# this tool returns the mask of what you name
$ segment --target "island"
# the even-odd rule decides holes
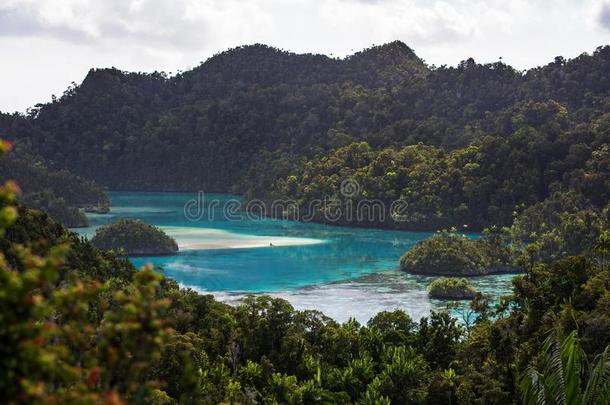
[[[96,232],[91,241],[93,245],[101,249],[114,250],[123,249],[129,256],[151,256],[172,255],[178,253],[178,246],[175,240],[163,232],[161,229],[138,220],[128,219],[122,219],[110,224],[100,227]]]
[[[400,269],[411,274],[446,276],[479,276],[483,275],[515,272],[515,267],[511,260],[508,248],[503,242],[494,237],[483,237],[479,239],[471,239],[466,236],[450,232],[441,232],[431,237],[419,242],[402,256],[400,260]]]
[[[430,298],[442,300],[472,300],[476,295],[476,291],[470,282],[465,278],[452,278],[440,277],[432,281],[428,287],[428,293]]]

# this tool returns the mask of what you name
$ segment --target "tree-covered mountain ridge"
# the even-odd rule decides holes
[[[28,140],[37,145],[42,155],[58,166],[94,179],[114,189],[179,190],[204,188],[219,191],[234,189],[248,167],[248,163],[260,148],[293,144],[293,149],[313,142],[312,133],[331,128],[336,120],[336,114],[327,110],[327,103],[338,97],[344,82],[349,87],[377,88],[427,75],[427,67],[406,45],[396,42],[362,51],[344,59],[334,59],[320,55],[299,55],[262,45],[243,46],[215,55],[195,69],[170,77],[163,73],[132,73],[114,69],[91,69],[80,85],[74,84],[51,103],[37,105],[25,116],[4,114],[0,120],[3,135],[12,140]],[[153,161],[177,151],[183,152],[182,159],[165,161],[168,171],[160,176],[149,173]],[[183,173],[196,173],[192,179],[184,179]],[[303,126],[298,135],[292,133],[297,126]],[[214,169],[223,169],[220,178]],[[236,162],[225,162],[231,156]],[[133,159],[141,160],[136,166]]]
[[[115,190],[238,192],[265,200],[282,193],[290,176],[311,173],[310,178],[298,178],[294,196],[301,202],[311,178],[324,177],[321,164],[346,148],[364,142],[371,148],[357,161],[341,162],[342,167],[332,167],[332,175],[385,175],[375,170],[388,168],[399,175],[380,183],[382,196],[400,196],[413,179],[420,181],[416,168],[402,175],[391,167],[397,159],[385,159],[398,152],[406,167],[420,160],[442,174],[447,166],[457,177],[445,176],[422,192],[433,201],[432,216],[438,207],[450,205],[461,212],[440,222],[429,215],[415,228],[450,225],[465,217],[467,223],[484,226],[497,217],[506,223],[515,207],[542,201],[556,191],[571,190],[585,179],[588,187],[602,187],[596,203],[607,195],[607,164],[603,147],[610,139],[610,46],[599,47],[595,52],[569,60],[559,57],[547,65],[521,72],[501,62],[479,64],[470,58],[453,67],[429,66],[406,45],[397,41],[338,59],[320,55],[291,53],[259,44],[240,47],[217,54],[194,69],[170,77],[162,73],[129,73],[114,69],[92,69],[80,85],[74,85],[53,102],[36,106],[26,115],[0,115],[0,133],[7,139],[27,144],[53,168],[65,169]],[[415,201],[414,206],[429,205],[426,199]],[[470,212],[477,212],[477,218],[469,221]],[[423,144],[417,151],[403,149]],[[312,169],[302,165],[313,160]],[[332,178],[329,185],[342,181]]]

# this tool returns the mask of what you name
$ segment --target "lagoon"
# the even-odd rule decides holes
[[[75,230],[80,234],[91,237],[98,226],[120,218],[133,218],[158,226],[177,240],[181,252],[175,256],[131,258],[136,266],[150,263],[163,269],[165,275],[175,280],[182,286],[213,295],[226,302],[235,303],[246,294],[267,294],[286,299],[298,309],[316,309],[339,321],[345,321],[352,317],[363,323],[379,311],[401,308],[416,319],[428,314],[431,309],[443,309],[446,304],[428,298],[426,288],[432,278],[405,274],[398,270],[398,260],[403,253],[419,241],[430,236],[431,232],[412,232],[343,227],[255,217],[225,209],[239,200],[239,196],[223,194],[162,193],[110,192],[111,212],[107,214],[89,214],[91,227]],[[491,275],[472,279],[473,283],[479,291],[497,297],[510,291],[511,275]]]

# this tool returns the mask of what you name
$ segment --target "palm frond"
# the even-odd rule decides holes
[[[551,334],[545,341],[543,348],[543,355],[542,362],[543,368],[542,373],[546,390],[547,403],[551,403],[559,405],[567,405],[566,392],[565,385],[564,370],[561,353],[561,345],[556,334]]]
[[[538,371],[531,367],[526,369],[526,370],[520,382],[520,386],[522,393],[523,405],[547,405],[546,394],[547,389],[544,385],[543,376]]]
[[[579,404],[582,398],[581,383],[581,376],[585,359],[585,355],[578,341],[577,331],[573,331],[561,342],[561,359],[563,367],[564,387],[565,399],[567,404]]]
[[[610,346],[606,347],[605,351],[596,357],[595,364],[589,373],[589,378],[583,394],[582,388],[586,356],[580,344],[577,331],[573,331],[561,341],[557,331],[548,336],[544,343],[540,359],[541,372],[532,367],[527,368],[519,383],[522,394],[523,403],[529,405],[587,405],[591,404],[600,405],[610,405]]]
[[[591,372],[584,394],[583,403],[588,404],[595,404],[606,405],[610,404],[610,346],[608,346],[603,353],[597,356],[596,363]]]

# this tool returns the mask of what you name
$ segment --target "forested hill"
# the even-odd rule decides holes
[[[5,117],[2,132],[8,139],[33,138],[43,155],[61,167],[91,177],[112,188],[129,189],[211,189],[225,191],[238,183],[248,167],[250,159],[262,148],[280,148],[300,153],[309,145],[324,145],[327,130],[338,126],[348,112],[353,115],[360,99],[379,98],[385,93],[384,86],[410,82],[423,78],[427,73],[427,67],[406,45],[396,42],[361,52],[342,60],[319,55],[297,55],[261,45],[241,47],[216,55],[195,69],[170,78],[160,73],[146,74],[128,73],[113,69],[91,70],[80,86],[72,86],[55,102],[37,106],[26,119],[29,123],[12,123]],[[157,170],[160,160],[167,170],[161,173]],[[370,119],[371,131],[378,129]]]
[[[414,77],[424,77],[428,72],[428,66],[404,43],[397,41],[384,45],[371,48],[342,59],[335,59],[322,55],[289,53],[263,45],[245,46],[229,50],[214,56],[198,67],[176,78],[175,82],[186,92],[202,97],[210,97],[207,93],[216,90],[234,91],[245,85],[251,85],[271,88],[284,84],[294,86],[307,86],[349,83],[370,88],[386,87],[390,85],[397,85]],[[217,97],[227,96],[222,93],[216,93]]]
[[[508,172],[500,185],[490,184],[493,190],[478,190],[504,199],[497,187],[534,195],[507,195],[507,205],[540,201],[554,191],[568,189],[576,171],[595,171],[594,153],[610,140],[610,47],[606,46],[568,61],[560,57],[548,64],[522,73],[503,63],[479,64],[469,58],[455,67],[429,67],[406,44],[395,42],[362,51],[342,60],[319,55],[297,55],[262,45],[242,46],[216,55],[194,69],[168,78],[164,73],[141,74],[109,69],[91,70],[80,86],[75,85],[52,103],[37,106],[26,116],[6,115],[0,116],[0,136],[18,142],[28,141],[53,166],[94,180],[112,189],[238,191],[257,195],[262,190],[281,191],[281,180],[299,170],[302,159],[321,159],[354,142],[366,141],[374,151],[424,143],[447,152],[498,141],[514,161],[502,162],[507,167],[520,167],[516,174],[529,177],[524,187]],[[510,158],[506,154],[485,159]],[[252,173],[257,168],[265,168],[264,173]],[[483,172],[474,180],[492,175]],[[500,170],[491,163],[490,170]]]

